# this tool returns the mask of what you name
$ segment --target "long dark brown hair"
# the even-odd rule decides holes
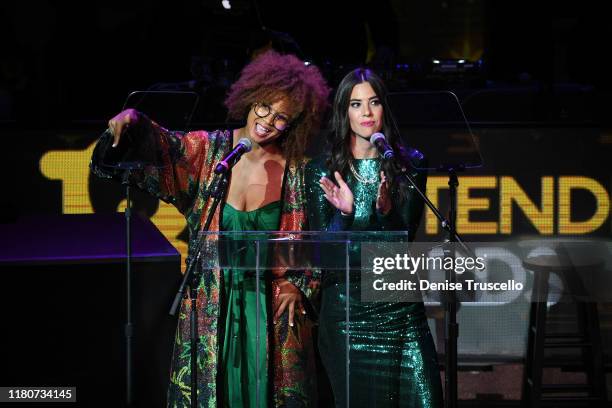
[[[338,85],[333,103],[333,107],[331,123],[331,130],[328,136],[328,142],[330,153],[326,163],[330,175],[337,171],[346,179],[349,172],[349,163],[353,158],[350,146],[352,132],[348,115],[351,94],[354,86],[366,82],[370,84],[379,99],[383,109],[382,126],[381,132],[385,135],[387,141],[400,156],[406,156],[404,147],[387,100],[387,89],[381,78],[368,68],[357,68],[346,75]],[[408,166],[407,160],[401,157],[393,160],[383,162],[382,167],[387,179],[391,181],[391,190],[394,198],[401,202],[406,194],[406,183],[402,182],[399,176],[402,167]]]

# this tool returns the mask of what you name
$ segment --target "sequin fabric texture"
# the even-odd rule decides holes
[[[351,408],[358,407],[376,408],[383,407],[437,408],[442,406],[442,391],[436,353],[422,303],[407,303],[361,302],[359,273],[351,273],[348,289],[344,274],[336,271],[323,271],[321,288],[322,292],[321,308],[319,320],[319,346],[321,357],[332,386],[336,407],[345,407],[348,399]],[[354,195],[355,205],[354,219],[344,217],[326,201],[319,185],[319,179],[327,173],[324,158],[320,157],[310,162],[305,169],[308,215],[311,229],[333,231],[337,230],[358,231],[410,231],[411,237],[418,226],[423,210],[423,203],[412,188],[408,188],[408,195],[399,206],[396,201],[390,213],[384,216],[376,212],[375,203],[379,183],[368,184],[360,182],[349,172],[344,177]],[[381,159],[360,159],[353,162],[354,168],[363,179],[375,179],[381,171]],[[358,270],[360,259],[359,246],[351,246],[351,267]],[[423,190],[427,181],[424,173],[414,171],[412,175]],[[346,310],[347,292],[348,297],[350,322],[348,328],[348,354],[346,344]],[[348,366],[349,382],[347,390],[347,353],[350,362]],[[328,253],[322,256],[339,257],[343,255]]]

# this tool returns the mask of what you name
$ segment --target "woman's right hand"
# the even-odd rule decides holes
[[[108,126],[110,130],[113,135],[113,143],[112,147],[116,147],[119,143],[121,137],[126,130],[131,126],[137,124],[140,119],[141,115],[139,112],[133,109],[126,109],[118,114],[108,121]]]
[[[338,171],[334,172],[334,176],[337,182],[337,185],[335,184],[325,176],[321,178],[319,182],[322,189],[323,189],[325,198],[336,208],[344,214],[353,214],[354,197],[352,192]]]

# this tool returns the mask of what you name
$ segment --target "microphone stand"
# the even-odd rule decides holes
[[[131,214],[132,206],[131,201],[129,180],[133,170],[140,170],[144,167],[144,163],[140,162],[118,162],[116,168],[125,170],[122,179],[122,185],[124,185],[126,190],[126,207],[125,211],[126,229],[126,323],[124,327],[124,333],[126,345],[126,407],[132,407],[134,403],[133,382],[133,334],[134,334],[132,298],[132,277],[131,260],[132,256],[131,239]]]
[[[446,293],[445,307],[445,408],[457,408],[457,347],[458,331],[459,327],[456,320],[457,306],[456,294],[453,289]],[[458,243],[472,257],[476,257],[474,253],[463,241],[456,231],[456,211],[457,201],[456,201],[458,181],[457,172],[463,170],[461,166],[456,167],[450,167],[442,168],[448,173],[449,179],[450,208],[449,210],[450,220],[445,219],[443,216],[427,196],[418,186],[414,180],[408,173],[406,169],[402,169],[402,174],[414,188],[428,207],[440,222],[441,227],[448,232],[448,242],[451,243],[449,254],[453,260],[455,257],[455,247],[452,243]],[[453,285],[456,281],[455,264],[453,261],[453,268],[446,271],[446,280]]]
[[[200,239],[195,250],[195,254],[189,262],[181,284],[175,298],[170,311],[170,315],[175,316],[179,308],[185,292],[186,287],[189,286],[191,303],[190,318],[191,354],[191,408],[197,408],[197,399],[198,395],[197,384],[197,362],[199,338],[198,335],[198,317],[197,304],[198,288],[202,273],[196,270],[196,266],[200,260],[203,244],[203,239]],[[229,171],[215,174],[209,190],[207,200],[212,196],[214,200],[208,213],[206,221],[201,231],[208,231],[218,204],[224,196],[228,185],[228,177]]]
[[[445,395],[446,408],[455,408],[457,405],[458,393],[457,387],[458,365],[457,366],[458,352],[457,345],[459,333],[459,327],[456,319],[457,309],[457,302],[455,290],[451,290],[447,293],[445,305],[445,320],[446,324],[445,339]],[[456,207],[458,179],[455,168],[448,168],[449,182],[449,196],[450,200],[449,207],[450,222],[449,231],[450,253],[451,259],[455,260],[456,247],[452,244],[457,241],[458,237],[456,231]],[[453,269],[446,271],[446,278],[453,287],[456,281],[455,266],[455,262],[453,262]]]

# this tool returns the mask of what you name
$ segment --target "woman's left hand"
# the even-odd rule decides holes
[[[302,314],[306,314],[305,310],[302,303],[302,294],[298,288],[290,282],[284,278],[278,278],[273,281],[273,300],[274,312],[273,323],[275,324],[285,311],[287,309],[289,326],[294,327],[294,315],[296,311]]]
[[[383,171],[380,172],[381,181],[379,185],[378,190],[376,201],[376,210],[380,213],[384,215],[388,214],[392,207],[392,203],[390,193],[390,188],[389,183]]]

